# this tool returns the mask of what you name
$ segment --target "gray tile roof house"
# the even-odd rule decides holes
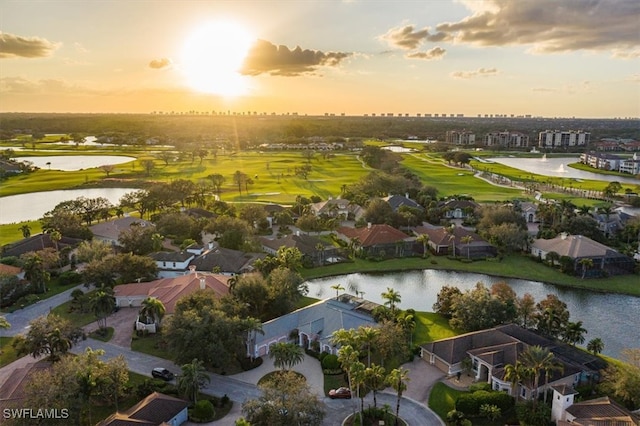
[[[391,195],[383,198],[383,200],[387,202],[391,207],[394,212],[397,212],[400,207],[404,206],[416,209],[423,211],[424,207],[419,204],[415,201],[411,199],[407,196],[397,195]]]
[[[598,373],[606,364],[598,358],[569,345],[547,339],[531,331],[513,324],[509,324],[428,343],[421,347],[421,357],[451,376],[463,370],[462,361],[467,358],[471,359],[473,373],[477,381],[483,381],[491,384],[494,390],[506,391],[512,394],[512,384],[504,379],[504,366],[508,364],[514,365],[519,355],[530,346],[539,346],[549,349],[563,366],[562,373],[554,372],[546,385],[544,378],[540,380],[541,388],[559,384],[576,384]],[[536,391],[519,383],[518,388],[518,396],[527,399]]]
[[[635,426],[640,425],[640,417],[637,412],[633,413],[611,400],[607,396],[578,402],[574,402],[575,397],[578,393],[571,386],[562,385],[552,387],[553,391],[551,419],[556,422],[556,426]]]
[[[117,412],[113,414],[106,419],[97,424],[97,426],[134,426],[145,425],[162,426],[160,425],[178,426],[186,422],[188,418],[188,402],[184,400],[160,393],[154,392],[123,413]]]
[[[96,239],[102,241],[117,245],[120,232],[129,229],[134,223],[143,226],[154,226],[152,223],[135,217],[128,216],[126,217],[120,218],[99,223],[90,227],[90,229]]]
[[[348,295],[341,295],[338,299],[334,298],[326,299],[264,323],[263,327],[264,335],[257,335],[253,347],[255,357],[267,355],[269,351],[269,346],[276,343],[290,341],[292,335],[300,346],[310,349],[313,341],[318,341],[320,350],[335,354],[339,350],[331,344],[331,338],[334,332],[341,329],[356,329],[361,326],[378,326],[371,315],[367,313],[371,308],[371,302]]]
[[[575,269],[576,273],[581,273],[582,266],[577,262],[581,259],[586,258],[593,260],[593,267],[588,270],[586,276],[600,276],[603,270],[610,275],[628,274],[633,272],[635,265],[633,259],[620,253],[613,249],[607,246],[582,235],[568,235],[564,233],[552,239],[536,239],[531,245],[531,254],[545,260],[549,252],[555,252],[561,256],[567,256],[571,258],[575,261]]]
[[[311,259],[315,265],[322,265],[328,258],[338,257],[338,249],[332,245],[316,237],[304,234],[294,234],[275,239],[270,239],[262,236],[260,240],[263,250],[267,253],[275,255],[280,247],[296,248],[305,256]],[[323,251],[317,251],[318,244],[322,245]]]
[[[250,253],[219,247],[214,247],[204,252],[200,255],[196,257],[190,262],[189,267],[195,267],[195,270],[201,272],[212,272],[215,270],[222,274],[229,275],[233,275],[250,272],[254,271],[253,264],[256,260],[266,257],[261,253]]]

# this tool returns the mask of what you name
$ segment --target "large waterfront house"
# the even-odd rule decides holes
[[[506,392],[524,399],[529,399],[552,386],[561,384],[576,385],[598,376],[600,370],[607,365],[601,359],[567,344],[555,342],[519,326],[510,324],[432,342],[421,346],[421,357],[448,375],[464,373],[466,362],[470,367],[470,373],[476,381],[491,383],[492,389]],[[550,376],[548,381],[540,380],[539,390],[519,382],[513,389],[511,382],[505,379],[505,366],[509,364],[514,365],[519,356],[530,346],[540,346],[548,349],[562,366],[562,371],[554,371]]]
[[[114,245],[119,245],[119,237],[121,232],[128,230],[132,226],[139,226],[143,227],[154,226],[151,222],[143,220],[139,218],[128,216],[98,223],[89,228],[93,235],[95,240],[102,241]]]
[[[455,226],[446,228],[441,226],[436,226],[428,224],[423,225],[415,228],[414,232],[418,235],[428,235],[428,241],[427,245],[432,252],[437,255],[446,255],[455,253],[455,256],[466,257],[476,259],[490,257],[495,257],[497,253],[497,249],[477,234],[464,228]]]
[[[635,262],[631,257],[622,254],[607,246],[582,235],[570,235],[564,233],[552,239],[536,239],[531,245],[531,254],[544,260],[548,258],[547,257],[552,251],[561,257],[565,256],[573,260],[575,273],[587,277],[602,276],[603,274],[612,275],[630,274],[634,272]],[[589,259],[593,265],[588,266],[580,261],[583,259]]]
[[[179,426],[188,421],[188,401],[183,400],[172,396],[154,392],[129,409],[123,412],[117,412],[113,414],[97,424],[97,426]]]
[[[378,257],[382,258],[397,257],[405,257],[413,255],[413,247],[416,237],[410,236],[395,228],[386,224],[377,224],[373,225],[369,223],[366,227],[360,228],[355,228],[343,226],[337,229],[337,233],[339,238],[348,243],[356,242],[365,255],[369,257]]]
[[[338,248],[330,244],[319,238],[314,236],[297,233],[274,239],[263,237],[259,238],[263,249],[267,254],[275,255],[280,248],[295,248],[300,251],[304,258],[308,259],[314,266],[322,265],[337,259],[339,255]]]
[[[293,341],[306,349],[314,349],[319,352],[325,352],[337,354],[338,349],[331,341],[334,332],[341,329],[356,329],[361,326],[378,326],[370,313],[377,304],[352,296],[344,294],[337,298],[326,299],[263,323],[263,335],[254,335],[248,349],[248,356],[260,357],[268,354],[270,346],[276,343]]]

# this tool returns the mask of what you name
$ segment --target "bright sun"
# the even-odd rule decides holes
[[[183,49],[182,64],[189,85],[198,91],[232,97],[244,94],[248,89],[248,79],[240,74],[239,70],[251,46],[255,40],[246,29],[239,25],[230,21],[207,24],[194,32],[187,40]]]

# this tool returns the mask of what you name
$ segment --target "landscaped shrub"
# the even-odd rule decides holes
[[[473,416],[479,414],[479,409],[480,405],[477,400],[474,396],[474,394],[461,394],[457,399],[455,403],[455,410],[463,413],[468,416]]]
[[[323,369],[326,370],[335,370],[340,368],[340,363],[338,359],[337,355],[331,354],[327,354],[323,359],[321,363]]]
[[[479,390],[472,393],[461,395],[456,401],[455,406],[456,410],[464,412],[468,416],[475,416],[480,414],[480,407],[483,405],[493,405],[499,408],[503,412],[509,410],[514,404],[513,398],[504,392]]]
[[[60,275],[57,280],[59,285],[63,285],[80,284],[82,281],[82,276],[78,273],[74,271],[66,271],[61,274]]]
[[[500,417],[501,415],[501,410],[497,406],[488,404],[484,404],[480,406],[480,416],[485,417],[490,420],[494,421]]]
[[[474,392],[482,390],[485,391],[491,391],[491,384],[490,384],[486,382],[477,382],[479,383],[474,383],[469,386],[469,391],[473,393]]]
[[[196,403],[189,413],[189,420],[198,423],[210,422],[214,418],[215,414],[215,410],[213,404],[208,400],[201,400],[196,402]]]

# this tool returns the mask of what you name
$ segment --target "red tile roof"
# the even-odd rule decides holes
[[[116,297],[141,297],[154,297],[160,300],[164,305],[167,314],[173,314],[175,309],[175,304],[179,299],[200,289],[201,280],[204,280],[205,287],[214,291],[219,298],[229,293],[228,281],[231,277],[218,274],[210,274],[192,273],[174,278],[166,278],[148,282],[127,284],[116,286],[114,290]]]
[[[408,241],[413,239],[413,238],[387,224],[376,224],[369,227],[360,228],[342,227],[338,228],[337,232],[351,239],[358,237],[362,247],[366,247],[383,244],[392,244],[399,241]]]

